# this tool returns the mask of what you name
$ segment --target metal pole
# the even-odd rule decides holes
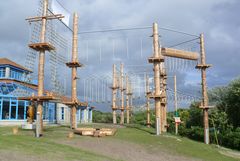
[[[177,107],[178,109],[177,104],[177,79],[175,74],[174,77],[174,101],[175,113],[175,117],[179,117],[177,115]],[[175,133],[177,136],[178,132],[178,124],[179,123],[175,122]]]
[[[113,124],[116,124],[117,123],[116,114],[116,96],[117,92],[116,83],[116,66],[117,65],[113,64],[113,79],[112,94],[112,106],[113,120]]]
[[[121,119],[120,124],[124,124],[124,90],[123,77],[124,77],[123,72],[123,65],[121,62],[120,69],[120,80],[121,90],[120,88],[121,92]]]
[[[72,44],[73,42],[72,49],[72,62],[78,62],[78,17],[77,13],[74,13],[73,18],[73,33]],[[77,96],[77,66],[73,66],[75,67],[72,67],[72,101],[73,103],[78,101]],[[76,129],[77,128],[76,117],[76,105],[73,105],[71,108],[71,127],[72,129]]]
[[[161,133],[161,124],[162,124],[160,120],[160,116],[161,114],[160,110],[161,106],[160,97],[157,97],[161,95],[160,90],[160,62],[158,61],[154,61],[154,76],[155,92],[154,91],[155,97],[155,109],[156,125],[155,124],[156,131],[156,135],[162,134]],[[158,58],[160,57],[159,48],[159,40],[158,27],[157,23],[154,23],[153,26],[153,40],[154,54],[154,58]]]
[[[200,45],[201,61],[201,69],[202,85],[202,93],[203,101],[202,99],[203,107],[204,123],[204,140],[205,144],[209,144],[209,127],[208,110],[208,98],[207,91],[206,74],[206,70],[207,68],[205,54],[204,42],[204,38],[203,34],[200,34]]]
[[[39,57],[38,72],[38,96],[43,96],[44,90],[44,74],[45,56],[45,50],[41,50],[39,53]],[[43,15],[42,22],[40,38],[40,42],[43,43],[45,42],[46,28],[47,18],[46,20],[48,4],[48,0],[44,0],[43,5],[43,12],[42,17]],[[40,137],[43,133],[43,122],[42,115],[43,107],[43,103],[42,101],[38,101],[37,104],[37,113],[39,113],[39,117],[41,118],[39,120],[40,124],[39,135]]]

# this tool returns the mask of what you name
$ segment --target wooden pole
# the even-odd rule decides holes
[[[133,96],[132,89],[132,85],[130,81],[129,82],[129,104],[130,108],[129,106],[130,119],[131,118],[133,114],[132,107],[133,109],[132,98],[132,94]]]
[[[178,109],[177,104],[177,79],[175,74],[174,77],[174,101],[175,113],[175,117],[179,117],[177,115],[177,107]],[[178,132],[178,124],[179,123],[175,122],[175,133],[177,136]]]
[[[41,50],[39,53],[39,57],[38,72],[38,96],[43,96],[44,92],[44,75],[45,57],[45,50]],[[43,43],[45,42],[46,28],[47,19],[45,18],[47,15],[48,4],[48,0],[44,0],[43,3],[43,12],[42,17],[43,15],[42,22],[40,37],[40,42]],[[42,117],[43,117],[42,113],[43,109],[43,103],[42,101],[38,101],[37,104],[37,112],[39,115],[40,126],[38,127],[40,128],[38,132],[40,137],[43,133],[43,121]]]
[[[112,108],[113,120],[113,124],[116,124],[117,123],[116,114],[116,95],[117,91],[116,78],[116,66],[117,65],[113,64],[113,78],[112,93]]]
[[[202,99],[203,108],[204,124],[204,140],[205,144],[209,144],[209,127],[208,110],[209,109],[208,102],[207,88],[206,77],[206,70],[209,66],[206,63],[205,51],[204,42],[204,38],[203,34],[200,34],[200,45],[201,61],[201,69],[202,85],[202,93],[203,101]]]
[[[73,28],[72,49],[72,63],[77,62],[78,62],[78,17],[77,13],[74,13],[73,18]],[[77,66],[73,66],[72,69],[72,102],[78,102],[77,95]],[[72,129],[76,129],[77,128],[76,115],[76,105],[72,105],[71,110],[71,127]]]
[[[160,120],[161,113],[160,110],[161,106],[160,97],[159,97],[161,93],[160,90],[160,61],[155,61],[153,62],[154,68],[154,76],[155,92],[154,91],[155,97],[154,96],[155,102],[155,115],[156,119],[155,120],[156,124],[155,125],[156,131],[156,135],[162,134],[161,133],[161,126],[162,122]],[[153,39],[154,55],[155,60],[161,56],[161,53],[159,53],[159,40],[158,27],[157,23],[154,23],[153,26]]]
[[[150,122],[150,101],[149,97],[150,93],[149,84],[149,78],[147,74],[146,75],[145,79],[146,77],[146,106],[147,110],[146,108],[147,114],[147,122],[146,123],[148,128],[150,128],[151,123]]]
[[[130,120],[129,114],[130,116],[129,110],[130,106],[129,108],[129,96],[130,92],[129,91],[129,87],[128,76],[126,76],[126,112],[127,120],[127,124],[129,124]]]
[[[167,102],[166,97],[167,99],[166,95],[167,85],[167,76],[166,71],[164,67],[164,62],[161,62],[160,67],[160,80],[161,84],[160,82],[162,89],[161,87],[162,91],[161,104],[161,112],[162,116],[161,118],[162,124],[161,128],[162,132],[166,132],[167,130]]]
[[[120,87],[121,93],[121,117],[120,124],[124,124],[124,91],[123,76],[124,78],[123,69],[123,65],[121,62],[120,69],[120,83],[121,89]]]

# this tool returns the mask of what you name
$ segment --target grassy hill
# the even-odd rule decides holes
[[[89,137],[85,137],[77,135],[72,139],[68,139],[67,135],[71,130],[67,127],[60,126],[60,127],[45,127],[44,137],[40,138],[35,138],[33,132],[31,131],[20,130],[18,135],[12,135],[12,127],[0,127],[0,160],[44,160],[81,160],[86,161],[97,160],[134,160],[137,156],[141,160],[145,160],[149,158],[152,160],[193,160],[216,161],[231,161],[240,160],[240,158],[233,158],[222,154],[227,151],[219,150],[219,149],[212,145],[206,145],[202,143],[193,141],[186,138],[178,137],[169,134],[165,134],[161,136],[157,136],[153,135],[154,129],[149,129],[139,126],[129,126],[127,127],[115,126],[113,127],[118,128],[117,135],[111,137],[97,138]],[[98,124],[91,125],[86,125],[84,126],[105,127],[114,125]]]

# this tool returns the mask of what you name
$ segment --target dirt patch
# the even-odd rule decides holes
[[[119,160],[134,161],[138,160],[139,161],[173,161],[173,160],[184,161],[197,160],[195,159],[189,158],[181,156],[176,155],[172,155],[162,151],[160,149],[156,152],[155,150],[151,151],[140,145],[123,141],[115,140],[114,139],[98,138],[84,137],[84,139],[77,139],[60,141],[56,142],[59,143],[76,147],[99,154],[111,157]]]
[[[28,155],[23,153],[17,152],[4,151],[0,151],[0,161],[52,161],[50,160],[49,159],[45,157],[39,156]]]

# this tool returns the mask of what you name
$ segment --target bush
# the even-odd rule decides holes
[[[221,142],[223,146],[234,149],[240,150],[240,132],[238,127],[234,132],[227,133],[227,134],[222,137],[222,142]]]
[[[198,141],[203,141],[204,137],[204,129],[198,126],[193,126],[190,128],[185,128],[181,126],[180,125],[179,131],[179,135],[188,137],[188,138]]]

